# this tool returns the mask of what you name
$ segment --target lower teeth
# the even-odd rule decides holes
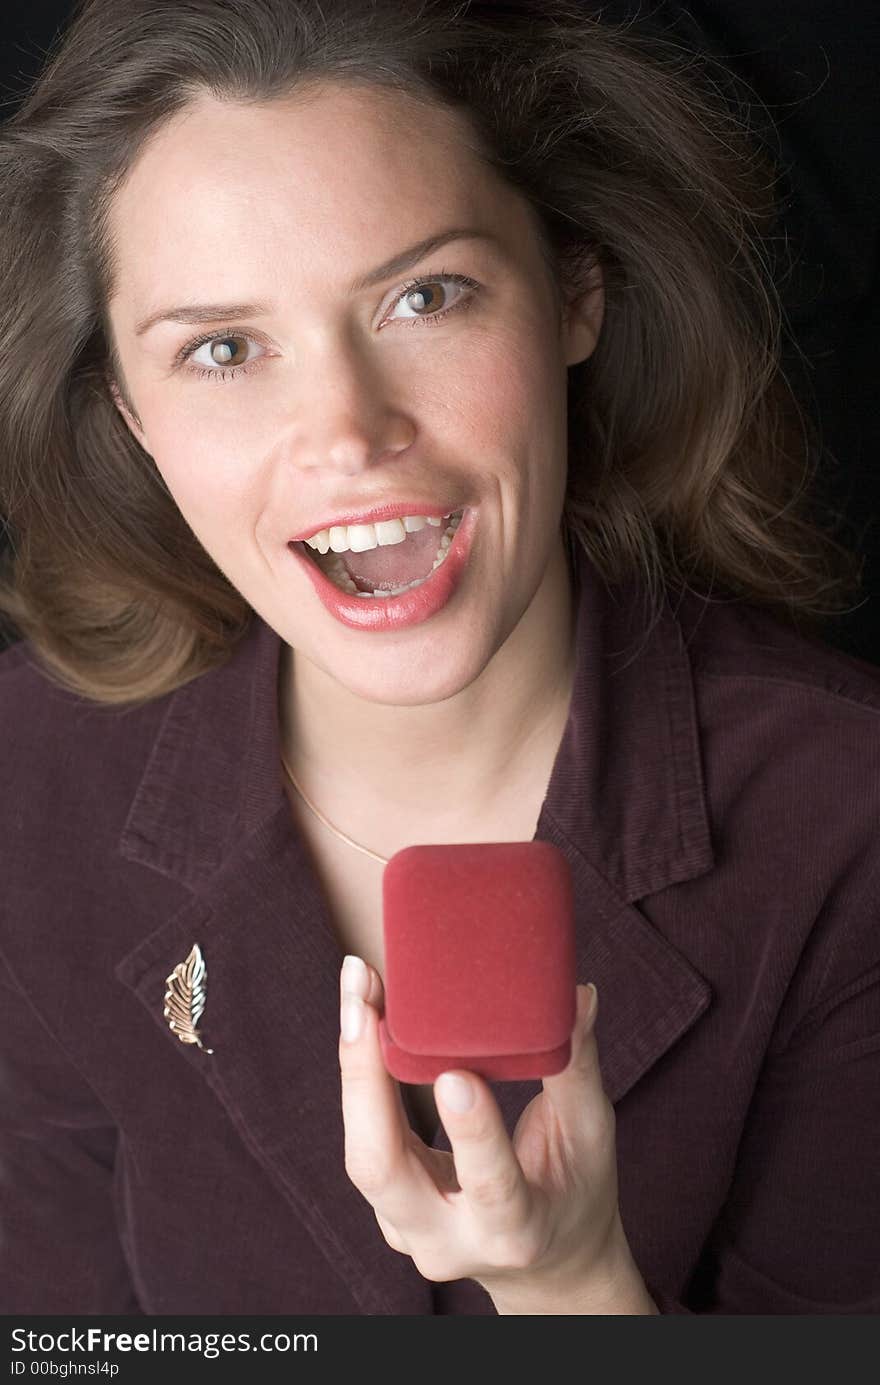
[[[321,565],[324,572],[337,587],[351,594],[371,599],[385,599],[419,587],[430,578],[439,566],[444,562],[461,519],[463,515],[459,514],[451,520],[441,539],[438,553],[431,570],[425,577],[417,579],[408,584],[385,591],[364,592],[359,591],[346,569],[340,555],[325,555],[325,560]]]

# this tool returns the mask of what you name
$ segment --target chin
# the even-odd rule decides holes
[[[352,695],[365,702],[396,707],[434,705],[455,697],[481,676],[494,653],[492,645],[485,649],[482,641],[471,638],[467,647],[452,651],[439,649],[426,624],[423,649],[405,653],[389,644],[364,653],[357,660],[357,669],[353,669],[342,653],[337,660],[328,657],[326,645],[319,656],[312,659],[307,649],[300,645],[299,654],[314,663]]]

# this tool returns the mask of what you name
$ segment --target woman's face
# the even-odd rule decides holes
[[[601,287],[561,315],[528,205],[478,159],[461,116],[376,90],[326,85],[281,103],[249,107],[202,99],[164,128],[142,154],[115,200],[112,217],[120,273],[109,313],[128,389],[141,423],[122,415],[156,465],[190,529],[233,585],[290,646],[362,697],[394,704],[443,700],[474,680],[518,623],[562,550],[559,526],[565,489],[567,368],[592,353],[601,323]],[[440,612],[404,628],[382,633],[350,628],[327,611],[287,542],[331,515],[409,498],[478,509],[470,557],[454,596]],[[353,282],[417,243],[455,227],[473,231],[364,287]],[[185,322],[160,319],[143,331],[143,320],[191,304],[216,305]],[[415,277],[432,283],[421,300],[403,287]]]

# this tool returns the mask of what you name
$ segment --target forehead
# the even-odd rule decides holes
[[[289,273],[300,283],[332,277],[341,282],[441,227],[458,224],[479,226],[516,240],[525,234],[529,215],[526,205],[478,155],[475,138],[466,119],[457,112],[380,89],[341,85],[315,87],[271,104],[233,104],[202,96],[167,124],[144,148],[115,197],[110,219],[120,270],[118,296],[140,303],[153,297],[157,278],[165,291],[192,293],[202,266],[210,266],[210,295],[224,295],[223,275],[231,285],[242,266],[273,284]]]

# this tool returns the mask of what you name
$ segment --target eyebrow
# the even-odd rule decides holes
[[[359,293],[405,271],[442,246],[456,239],[482,239],[500,244],[498,237],[489,232],[475,228],[452,228],[432,235],[407,248],[352,282],[348,290],[350,294]],[[227,304],[217,303],[192,303],[161,309],[139,322],[135,329],[135,336],[141,336],[162,320],[185,324],[198,324],[234,318],[265,316],[271,312],[271,305],[257,302]]]

